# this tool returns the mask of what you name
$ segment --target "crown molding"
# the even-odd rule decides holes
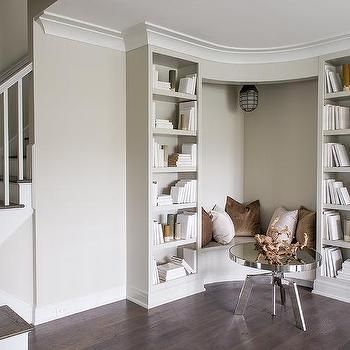
[[[123,38],[121,32],[86,22],[78,20],[48,12],[44,12],[38,19],[38,21],[42,26],[45,33],[68,39],[82,42],[121,51],[125,51],[124,39]]]
[[[187,54],[190,52],[191,56],[195,56],[204,59],[224,63],[246,64],[252,63],[259,64],[263,63],[286,62],[313,58],[334,52],[345,50],[350,47],[350,33],[343,34],[338,36],[300,44],[288,46],[267,48],[237,48],[228,46],[220,45],[207,41],[148,22],[144,22],[130,28],[123,34],[125,41],[126,50],[128,51],[147,44],[157,46],[171,50]]]

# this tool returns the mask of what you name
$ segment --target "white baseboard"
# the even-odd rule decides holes
[[[17,298],[2,290],[0,290],[0,305],[7,305],[26,321],[29,323],[33,323],[33,306]]]
[[[147,309],[148,307],[148,293],[145,292],[145,291],[132,287],[129,286],[127,289],[127,300],[128,300],[134,303]]]
[[[108,304],[125,299],[126,297],[126,293],[125,286],[121,287],[115,288],[91,295],[73,299],[54,304],[39,306],[36,307],[35,314],[34,324],[37,325],[84,311]]]

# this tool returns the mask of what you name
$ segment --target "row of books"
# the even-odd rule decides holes
[[[342,264],[342,268],[341,269],[337,271],[337,275],[336,277],[341,280],[350,281],[350,259],[346,259]]]
[[[156,142],[154,138],[153,139],[153,167],[157,168],[162,167],[167,167],[168,165],[168,146],[166,145],[161,145]]]
[[[349,107],[330,105],[328,104],[324,106],[323,113],[323,129],[326,130],[331,130],[346,129],[350,128],[350,109]]]
[[[156,128],[165,129],[173,129],[174,127],[172,122],[168,120],[164,119],[160,119],[156,118],[154,127]]]
[[[153,274],[153,283],[156,284],[173,280],[179,278],[185,277],[191,274],[196,273],[197,267],[196,250],[191,248],[183,247],[182,252],[183,257],[173,256],[170,257],[169,262],[162,264],[157,265],[155,259],[153,258],[152,266]]]
[[[179,130],[197,131],[197,101],[188,101],[190,102],[185,102],[179,103],[178,127]]]
[[[192,203],[196,202],[197,194],[197,180],[181,180],[174,184],[176,185],[171,187],[170,194],[174,203],[178,204],[187,203]]]
[[[350,162],[348,154],[346,149],[344,145],[343,144],[335,143],[325,143],[324,145],[323,162],[325,167],[345,167],[350,166]]]
[[[165,243],[164,239],[163,228],[162,224],[155,220],[154,219],[152,226],[152,243],[154,246],[157,245],[163,244]]]
[[[195,74],[189,74],[182,78],[180,78],[178,92],[183,93],[185,93],[195,95],[196,90],[197,74],[193,73]]]
[[[338,92],[343,90],[343,85],[340,73],[337,71],[337,67],[327,64],[325,66],[325,89],[326,93],[331,93]]]
[[[323,260],[322,269],[322,275],[328,277],[336,277],[338,272],[342,267],[343,260],[342,256],[341,249],[337,247],[326,247],[322,249],[322,256]]]
[[[196,212],[188,211],[184,211],[182,212],[177,214],[176,219],[176,223],[181,225],[180,227],[180,231],[181,239],[191,239],[196,238],[197,226],[198,221],[197,220],[197,214]]]
[[[325,179],[324,181],[323,179],[324,195],[324,202],[327,204],[346,205],[350,205],[350,197],[348,191],[348,189],[344,186],[342,181],[337,181],[334,179]]]
[[[343,237],[343,232],[341,222],[341,217],[339,212],[338,211],[330,210],[325,210],[323,213],[323,235],[325,239],[330,240],[341,240]]]

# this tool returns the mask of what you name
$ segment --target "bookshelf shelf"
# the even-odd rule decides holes
[[[350,173],[350,167],[325,167],[324,170],[325,173]]]
[[[162,212],[179,210],[184,209],[196,208],[197,207],[197,203],[186,203],[182,204],[178,204],[159,206],[154,206],[153,209],[154,212]]]
[[[198,268],[198,251],[200,235],[200,188],[201,104],[201,79],[199,59],[180,53],[148,45],[126,52],[126,68],[128,79],[127,90],[126,153],[129,160],[126,172],[127,208],[135,215],[127,215],[127,237],[128,257],[127,272],[128,276],[127,287],[127,298],[140,305],[150,308],[203,291],[203,280],[195,275],[191,275],[155,285],[158,273],[156,264],[169,263],[172,255],[186,260],[190,266]],[[154,207],[154,201],[164,189],[169,190],[182,180],[184,188],[189,181],[196,181],[188,193],[191,203]],[[175,240],[155,246],[154,241],[169,233],[169,228],[164,225],[173,225],[177,222],[184,225],[185,237],[198,237],[187,240]],[[170,76],[175,77],[176,85],[180,85],[180,79],[189,78],[187,85],[183,79],[182,84],[187,91],[196,94],[188,94],[167,90],[154,88],[156,82],[167,82]],[[169,122],[158,122],[157,126],[174,124],[177,128],[180,114],[188,117],[188,127],[195,131],[155,128],[155,119],[162,119]],[[179,158],[179,164],[198,164],[198,166],[153,168],[153,164],[165,164],[167,157],[172,165],[177,154],[188,154]],[[180,112],[180,107],[188,109],[188,115]],[[184,209],[190,209],[188,216],[180,211]],[[186,105],[179,105],[183,102],[190,102]],[[181,125],[186,128],[181,119]],[[191,144],[198,145],[191,148]],[[184,197],[184,191],[180,191]]]
[[[350,135],[350,129],[340,129],[336,130],[325,130],[323,131],[323,135],[328,136],[346,135]]]
[[[323,207],[325,209],[335,210],[344,211],[350,211],[350,205],[345,205],[329,204],[324,204]]]
[[[190,136],[195,137],[197,136],[197,132],[193,131],[182,130],[174,129],[167,129],[153,128],[152,132],[154,136],[155,135],[164,135],[183,136]]]
[[[350,249],[350,242],[347,242],[343,240],[329,240],[323,239],[323,244],[326,245],[338,247]]]
[[[196,239],[190,239],[184,240],[186,239],[182,239],[180,240],[173,240],[169,242],[166,242],[166,243],[153,246],[153,250],[159,250],[163,249],[172,248],[180,246],[189,244],[196,243]]]
[[[154,173],[180,173],[193,172],[197,172],[197,168],[195,167],[164,167],[162,168],[153,168],[152,171]]]
[[[157,89],[153,88],[153,98],[157,100],[163,101],[174,102],[195,101],[196,101],[198,96],[189,94],[177,92],[169,90]]]
[[[333,210],[339,212],[341,221],[349,217],[350,209],[350,205],[324,204],[326,194],[324,188],[324,180],[331,178],[336,181],[343,182],[346,188],[350,180],[350,167],[325,167],[329,158],[325,156],[326,148],[324,144],[337,141],[330,140],[329,136],[339,136],[339,144],[348,146],[350,142],[347,137],[341,138],[341,136],[350,135],[350,129],[324,130],[333,116],[324,115],[325,110],[324,106],[328,104],[336,106],[345,107],[349,106],[350,98],[350,91],[342,91],[334,93],[326,93],[325,90],[338,89],[337,80],[331,77],[333,73],[341,78],[342,64],[346,64],[350,63],[350,50],[334,53],[320,57],[319,62],[318,99],[318,144],[317,177],[317,242],[316,246],[318,252],[324,256],[321,268],[317,270],[314,285],[314,293],[344,301],[350,302],[350,282],[327,276],[332,275],[335,271],[332,261],[335,260],[329,250],[326,252],[327,246],[342,249],[341,253],[343,261],[350,256],[350,243],[343,240],[332,240],[324,239],[325,229],[324,225],[328,223],[323,214],[324,210]],[[328,263],[329,269],[324,266]],[[333,160],[336,155],[332,154]],[[328,108],[325,112],[329,113]]]
[[[342,91],[334,93],[329,93],[325,94],[325,100],[343,100],[350,99],[350,91]]]

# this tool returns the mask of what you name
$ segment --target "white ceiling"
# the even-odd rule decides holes
[[[202,39],[218,45],[227,46],[234,48],[263,49],[293,46],[310,43],[350,33],[350,0],[344,0],[233,0],[113,0],[59,0],[49,8],[50,12],[77,19],[109,28],[123,31],[136,24],[146,21]]]

